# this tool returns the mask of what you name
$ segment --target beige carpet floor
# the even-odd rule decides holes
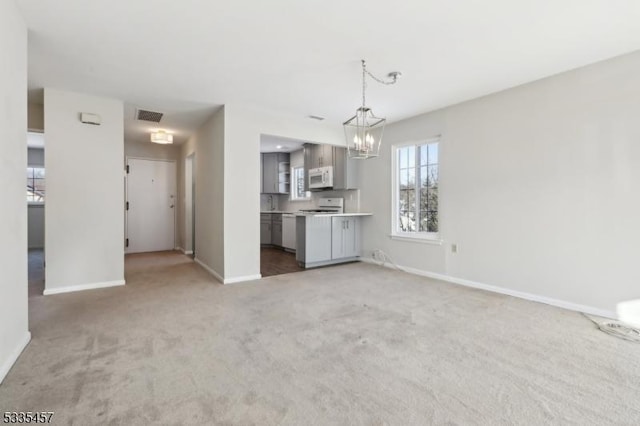
[[[581,425],[640,424],[640,345],[603,334],[580,314],[540,304],[470,289],[359,263],[266,278],[257,282],[221,286],[188,258],[171,252],[158,255],[136,255],[126,258],[127,286],[52,296],[35,296],[30,299],[32,341],[0,387],[0,411],[54,411],[53,424],[93,425],[192,424],[285,425],[407,425],[448,424],[515,425],[572,424]]]

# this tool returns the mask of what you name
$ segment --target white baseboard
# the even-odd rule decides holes
[[[194,260],[215,278],[223,284],[231,284],[261,279],[261,274],[252,275],[236,277],[226,279],[199,259],[195,258]]]
[[[24,336],[14,350],[10,355],[8,359],[6,359],[0,367],[0,384],[1,384],[19,357],[22,352],[30,341],[31,339],[31,333],[27,331]]]
[[[186,255],[192,255],[193,253],[193,251],[191,250],[186,250],[181,247],[176,247],[175,249],[181,252]]]
[[[262,278],[261,274],[254,274],[256,275],[251,275],[236,277],[225,279],[223,283],[226,285],[227,284],[233,284],[242,282],[258,280]]]
[[[125,279],[119,280],[86,284],[65,287],[53,288],[45,288],[43,295],[50,295],[64,293],[79,291],[87,290],[104,288],[125,285]]]
[[[607,318],[618,319],[615,312],[604,310],[589,306],[577,304],[561,300],[496,286],[486,284],[446,275],[404,266],[398,265],[401,270],[412,274],[440,280],[467,287],[474,288],[507,295],[531,301],[537,302],[570,310]],[[366,263],[374,264],[380,266],[380,263],[370,258],[361,258],[360,260]],[[395,269],[391,264],[384,264],[385,267]]]
[[[202,261],[196,257],[194,260],[199,265],[208,272],[215,278],[222,283],[224,283],[224,278],[214,270]]]

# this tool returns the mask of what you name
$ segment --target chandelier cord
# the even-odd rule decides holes
[[[386,81],[379,78],[374,75],[366,69],[366,64],[365,59],[361,60],[362,66],[362,91],[363,89],[362,98],[362,106],[365,107],[366,105],[366,100],[365,96],[366,88],[366,75],[369,75],[372,79],[381,84],[386,85],[391,85],[396,83],[399,73],[390,73],[389,76],[391,80]]]

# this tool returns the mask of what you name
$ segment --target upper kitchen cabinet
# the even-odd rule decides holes
[[[289,153],[265,153],[261,155],[262,159],[262,193],[279,194],[288,194],[290,189],[290,183],[289,179],[290,175],[289,160]]]
[[[339,190],[350,189],[357,189],[358,160],[348,159],[348,154],[346,148],[329,145],[305,144],[304,149],[305,190],[308,190],[308,170],[320,167],[333,166],[333,189]]]
[[[331,145],[321,144],[305,144],[304,148],[305,158],[305,168],[310,169],[329,166],[333,166],[333,151],[334,147]]]
[[[349,159],[347,149],[342,147],[334,147],[334,152],[333,156],[334,176],[333,175],[334,184],[333,189],[339,190],[352,189],[357,189],[358,183],[358,176],[359,160]]]

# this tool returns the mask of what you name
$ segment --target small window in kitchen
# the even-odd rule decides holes
[[[45,191],[45,169],[42,167],[27,167],[27,202],[32,203],[44,203]]]
[[[292,167],[291,173],[292,179],[291,195],[290,196],[291,200],[308,200],[311,196],[309,191],[304,190],[305,185],[304,178],[305,178],[304,167]]]
[[[392,236],[412,238],[437,240],[439,236],[439,139],[433,139],[424,142],[399,145],[393,146],[393,200],[394,204],[393,213]]]

